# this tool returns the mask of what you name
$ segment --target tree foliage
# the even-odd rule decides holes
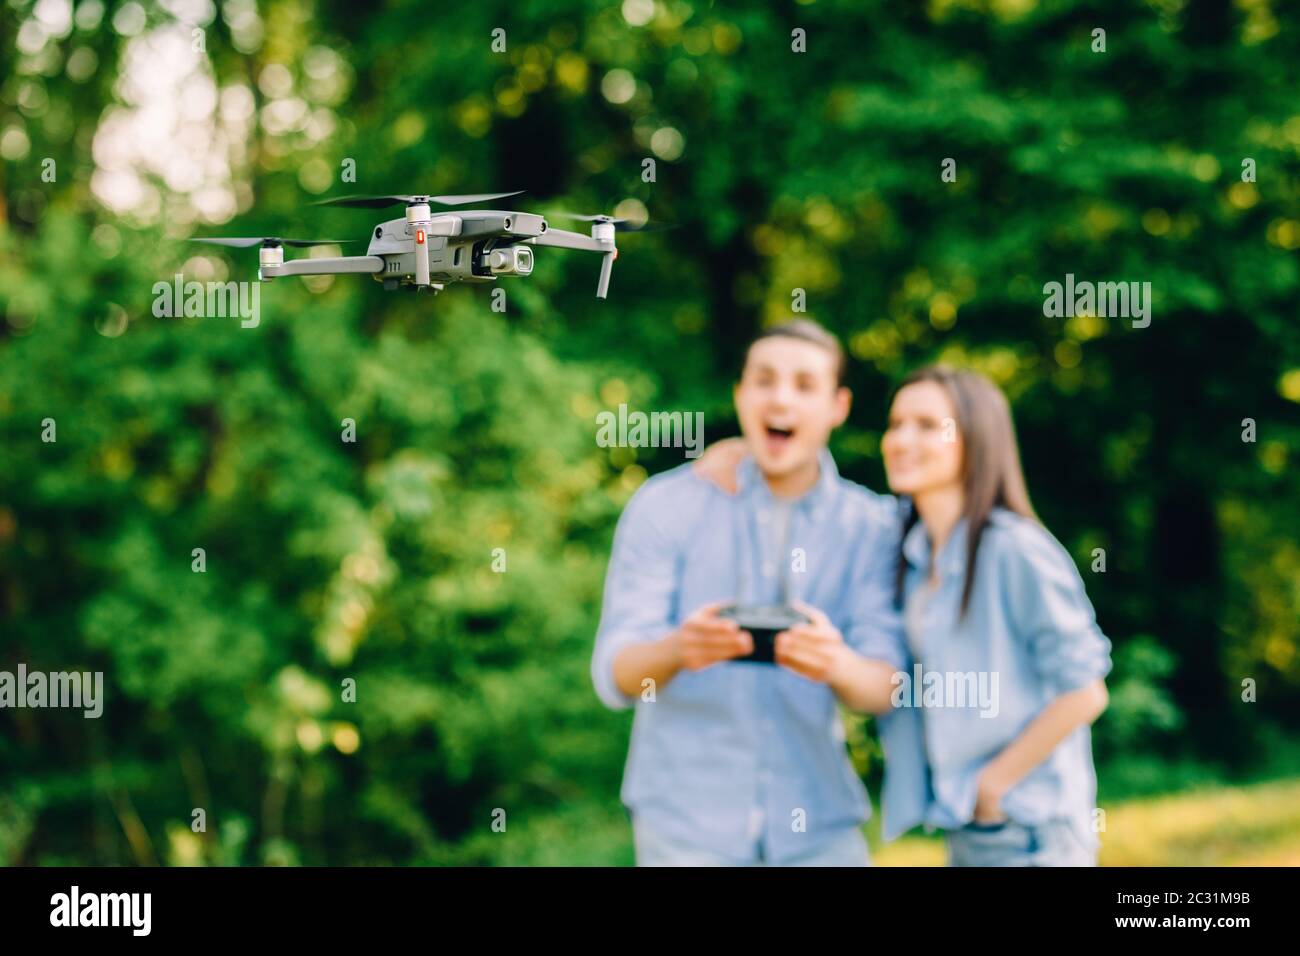
[[[0,858],[13,862],[437,863],[620,862],[629,854],[616,798],[627,718],[601,711],[586,675],[610,533],[620,507],[647,474],[680,463],[680,449],[597,448],[595,414],[616,406],[704,411],[711,438],[735,432],[729,392],[745,337],[805,296],[808,314],[842,334],[854,359],[855,411],[833,446],[843,473],[883,489],[878,447],[890,387],[909,368],[939,358],[985,369],[1012,397],[1035,506],[1078,561],[1119,661],[1120,706],[1098,726],[1102,755],[1215,762],[1246,774],[1297,715],[1300,551],[1297,547],[1300,344],[1294,305],[1300,286],[1300,116],[1294,112],[1300,13],[1281,4],[939,1],[913,7],[847,0],[757,6],[658,0],[485,3],[447,7],[399,1],[362,18],[349,3],[303,0],[99,4],[7,3],[0,21],[0,668],[104,671],[106,713],[0,710]],[[546,213],[645,211],[675,231],[622,237],[609,300],[595,300],[595,257],[543,249],[530,280],[504,280],[505,314],[481,287],[452,287],[434,299],[384,291],[364,277],[276,281],[260,287],[261,320],[155,317],[155,282],[253,277],[254,258],[187,245],[190,235],[365,236],[376,216],[307,205],[336,193],[528,189],[527,208]],[[1152,319],[1045,316],[1043,286],[1066,278],[1151,283]]]

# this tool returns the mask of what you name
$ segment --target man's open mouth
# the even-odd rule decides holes
[[[784,428],[768,425],[766,429],[766,443],[770,452],[779,452],[786,448],[793,436],[794,428]]]

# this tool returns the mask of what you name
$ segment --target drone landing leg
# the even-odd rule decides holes
[[[606,298],[612,271],[613,261],[617,253],[610,252],[602,255],[601,269],[598,282],[597,297],[602,299]]]

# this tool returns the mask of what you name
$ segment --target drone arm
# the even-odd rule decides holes
[[[285,276],[300,275],[350,274],[355,273],[371,274],[382,272],[385,268],[383,259],[377,256],[358,256],[356,257],[306,258],[290,260],[278,265],[262,265],[260,272],[263,279],[268,279]]]
[[[598,240],[589,236],[578,233],[560,229],[549,228],[546,232],[534,237],[521,241],[540,246],[551,246],[586,251],[605,253],[611,252],[614,248],[614,244],[608,241]]]
[[[561,229],[549,229],[540,235],[523,241],[537,245],[549,246],[602,253],[601,269],[596,296],[602,299],[606,298],[614,259],[617,257],[617,249],[612,239],[613,229],[608,226],[611,239],[600,239]]]

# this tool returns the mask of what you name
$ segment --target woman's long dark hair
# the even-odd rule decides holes
[[[965,616],[973,585],[978,547],[993,507],[1000,507],[1037,521],[1029,499],[1021,465],[1009,403],[1000,389],[984,376],[973,371],[938,365],[920,369],[907,376],[894,392],[894,397],[906,386],[931,381],[945,389],[955,409],[956,426],[962,436],[964,449],[961,471],[964,499],[962,516],[967,522],[965,577],[961,601],[959,619]],[[901,608],[907,565],[900,542],[895,584],[895,601]],[[903,524],[903,538],[919,519],[915,506],[910,504]]]

